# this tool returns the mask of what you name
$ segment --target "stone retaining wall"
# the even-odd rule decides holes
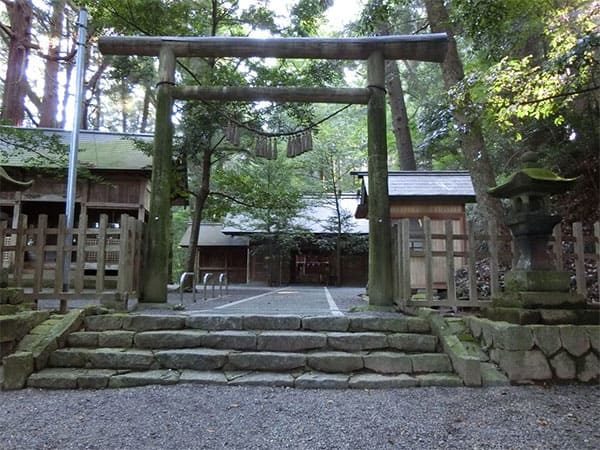
[[[600,325],[517,325],[506,322],[498,322],[470,316],[466,320],[473,335],[490,354],[490,359],[499,365],[507,375],[510,381],[515,383],[546,380],[591,382],[600,380]]]

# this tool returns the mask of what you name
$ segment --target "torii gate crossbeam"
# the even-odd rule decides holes
[[[159,78],[157,97],[150,214],[144,252],[145,267],[142,276],[141,302],[163,303],[167,297],[168,263],[171,236],[170,217],[170,193],[169,184],[172,150],[172,107],[174,98],[200,98],[227,101],[271,98],[281,101],[368,103],[369,231],[369,304],[375,307],[391,307],[393,302],[392,249],[388,188],[385,87],[385,60],[406,59],[441,63],[446,55],[447,37],[445,33],[423,35],[408,35],[356,38],[282,38],[260,39],[233,37],[104,37],[99,40],[99,48],[103,54],[121,55],[159,56]],[[368,89],[316,89],[312,91],[290,89],[276,93],[272,91],[232,88],[207,89],[175,86],[176,57],[265,57],[315,59],[368,60]]]

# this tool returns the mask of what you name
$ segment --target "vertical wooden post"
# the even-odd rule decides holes
[[[108,221],[108,215],[104,214],[101,214],[97,239],[97,256],[96,260],[97,264],[96,275],[96,292],[100,293],[104,291],[104,287],[106,252],[107,231]]]
[[[488,228],[490,260],[490,281],[491,297],[494,298],[500,294],[499,275],[498,241],[497,226],[495,220],[490,220]]]
[[[84,284],[85,264],[86,254],[85,250],[87,231],[87,214],[82,212],[79,218],[79,226],[77,234],[77,243],[76,264],[74,280],[75,293],[81,293],[84,288]]]
[[[600,222],[596,222],[594,225],[594,241],[596,256],[596,261],[597,281],[600,286]]]
[[[15,254],[14,266],[15,274],[15,281],[17,286],[22,286],[24,269],[25,249],[27,238],[27,226],[28,220],[26,215],[20,214],[18,221],[18,226],[16,231]]]
[[[467,222],[466,232],[468,241],[468,273],[469,295],[469,302],[474,303],[478,301],[478,287],[476,269],[476,252],[475,233],[474,228],[471,222]]]
[[[385,72],[385,61],[381,52],[377,51],[371,54],[368,59],[368,86],[371,92],[368,104],[368,148],[369,226],[369,268],[368,293],[370,306],[391,307],[393,302],[392,254],[391,237],[391,226],[389,206],[387,154]]]
[[[251,281],[251,256],[250,247],[249,245],[246,251],[246,284],[249,284]],[[198,278],[199,276],[200,275],[198,271]],[[200,267],[198,263],[198,268]]]
[[[129,275],[128,273],[130,269],[129,254],[128,250],[129,244],[129,229],[128,214],[122,214],[120,219],[119,236],[119,258],[118,269],[117,290],[118,294],[123,295],[127,292],[128,289],[127,282]]]
[[[4,269],[4,257],[5,249],[4,251],[6,233],[8,226],[7,221],[0,221],[0,269]]]
[[[455,304],[457,300],[456,297],[455,273],[454,242],[453,222],[451,219],[445,221],[445,232],[446,236],[445,243],[446,252],[447,286],[447,299]]]
[[[393,300],[395,304],[400,304],[400,278],[401,254],[400,237],[401,239],[400,230],[400,223],[392,224],[392,246],[393,250],[392,255],[393,272],[392,270],[393,284]]]
[[[403,261],[402,262],[402,281],[401,290],[403,293],[403,298],[405,303],[412,298],[411,277],[411,260],[410,237],[410,219],[406,218],[401,220],[402,226],[401,236],[402,254]]]
[[[574,245],[575,259],[575,272],[576,277],[577,293],[587,296],[587,293],[585,263],[585,253],[583,227],[581,222],[575,222],[573,225],[573,236],[575,239]]]
[[[175,79],[175,67],[176,61],[173,51],[165,46],[160,50],[159,69],[159,81],[157,92],[156,117],[151,186],[150,215],[144,245],[144,264],[142,275],[140,302],[157,303],[166,303],[171,236],[171,186],[172,140],[173,130],[171,117],[173,102],[171,92]]]
[[[553,250],[555,258],[555,266],[557,271],[563,271],[564,269],[563,251],[562,244],[562,228],[560,223],[554,227],[553,234]]]
[[[55,274],[55,278],[54,293],[59,294],[64,288],[64,292],[68,291],[68,286],[63,286],[63,275],[66,268],[64,267],[65,255],[65,241],[67,233],[67,229],[66,216],[62,213],[59,217],[57,232],[56,249]]]
[[[43,279],[45,255],[46,237],[46,233],[48,218],[46,214],[40,214],[38,217],[37,231],[35,241],[35,263],[33,283],[33,294],[39,294],[43,288]]]
[[[425,216],[423,219],[424,243],[424,258],[425,280],[426,297],[428,301],[433,301],[433,266],[432,243],[431,220],[429,217]]]

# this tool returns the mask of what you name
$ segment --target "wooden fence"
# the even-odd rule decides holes
[[[0,222],[0,253],[3,271],[8,278],[8,285],[25,288],[26,296],[35,301],[44,298],[61,299],[98,297],[98,294],[110,292],[126,296],[138,293],[142,255],[142,243],[144,224],[133,217],[123,214],[118,225],[109,226],[107,215],[100,215],[100,222],[93,227],[89,228],[86,214],[79,217],[78,228],[67,229],[65,216],[60,214],[57,226],[49,227],[47,215],[39,215],[35,224],[29,225],[27,216],[23,215],[19,217],[17,228],[9,228],[6,222]],[[68,284],[64,283],[64,270],[69,269]]]
[[[444,233],[431,233],[431,219],[423,217],[423,234],[418,238],[423,241],[416,247],[410,233],[409,219],[404,219],[395,224],[393,232],[394,248],[394,292],[395,302],[404,307],[426,306],[461,307],[477,308],[488,304],[492,297],[500,293],[503,287],[503,275],[517,259],[512,241],[507,242],[498,237],[496,223],[489,223],[487,233],[475,233],[471,224],[467,224],[466,234],[455,234],[451,220],[445,221]],[[589,302],[597,301],[600,267],[600,223],[594,224],[593,232],[585,235],[582,223],[573,223],[571,232],[566,237],[561,231],[560,223],[555,229],[552,249],[557,270],[571,270],[575,281],[572,288],[587,298]],[[504,267],[499,266],[499,250],[502,245],[511,248],[510,263]],[[586,276],[586,270],[596,272],[595,281]],[[416,283],[417,278],[425,283]]]

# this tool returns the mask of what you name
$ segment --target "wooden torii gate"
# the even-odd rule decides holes
[[[355,38],[281,38],[261,39],[237,37],[106,37],[99,40],[100,51],[107,55],[159,56],[159,80],[157,86],[157,99],[151,192],[150,215],[144,249],[144,270],[140,295],[140,302],[156,303],[167,302],[168,264],[171,236],[170,211],[170,175],[172,160],[172,108],[174,99],[240,101],[309,102],[359,104],[368,104],[369,242],[369,304],[375,307],[390,307],[393,301],[392,248],[387,176],[387,161],[385,85],[385,60],[405,59],[432,62],[443,62],[446,52],[447,37],[445,33],[420,35],[407,35]],[[361,89],[220,87],[216,88],[175,86],[176,57],[262,57],[312,59],[368,60],[368,87]]]

